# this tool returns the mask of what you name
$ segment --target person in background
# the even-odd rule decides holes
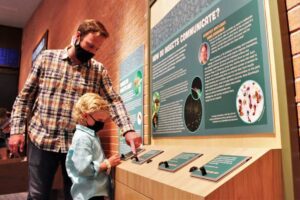
[[[25,138],[24,136],[26,119],[29,123],[28,130],[28,146],[29,180],[28,199],[49,199],[54,176],[59,165],[61,165],[64,184],[64,189],[65,199],[71,199],[70,190],[72,183],[66,172],[65,163],[66,155],[71,143],[75,128],[75,122],[72,118],[72,112],[73,106],[82,95],[88,92],[101,94],[108,101],[113,121],[117,124],[128,145],[130,145],[133,153],[136,153],[136,148],[141,145],[141,137],[135,132],[122,100],[112,87],[112,83],[107,70],[100,62],[96,61],[93,57],[105,41],[110,36],[102,23],[94,19],[86,19],[79,26],[76,33],[74,43],[66,48],[57,50],[45,50],[38,56],[33,65],[23,88],[16,99],[13,108],[11,119],[11,134],[9,142],[10,149],[13,153],[17,153],[19,148],[23,152]]]
[[[9,157],[7,157],[8,150],[7,145],[7,138],[9,137],[10,129],[10,125],[9,118],[7,114],[7,109],[5,108],[0,108],[0,159],[5,160]]]
[[[78,100],[73,109],[73,120],[77,123],[75,132],[72,140],[72,144],[68,152],[66,160],[66,166],[67,172],[73,183],[71,190],[72,198],[79,200],[95,199],[104,200],[104,196],[109,197],[109,185],[108,174],[110,173],[110,169],[120,163],[120,157],[117,153],[106,159],[97,134],[103,127],[105,122],[109,116],[109,108],[107,102],[97,94],[93,93],[86,93]]]

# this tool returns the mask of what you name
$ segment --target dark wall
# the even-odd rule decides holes
[[[0,25],[0,48],[11,48],[21,50],[22,34],[22,29],[18,28],[4,26]]]
[[[11,110],[13,104],[18,92],[18,84],[19,74],[18,70],[12,69],[0,68],[0,107],[4,107],[8,109],[9,110]]]
[[[20,57],[18,60],[18,66],[13,68],[11,68],[7,66],[2,66],[0,63],[0,107],[4,107],[8,109],[9,110],[11,110],[13,104],[18,92],[19,69],[20,63],[19,64]],[[18,28],[9,27],[0,25],[0,48],[2,48],[13,49],[20,53],[19,54],[21,57],[21,53],[22,33],[22,29]]]

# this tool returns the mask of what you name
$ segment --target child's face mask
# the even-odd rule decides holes
[[[94,125],[90,126],[91,125],[87,125],[87,127],[95,131],[95,133],[96,133],[102,129],[103,129],[104,125],[104,122],[95,120],[92,116],[91,114],[90,116],[94,121],[95,122]]]

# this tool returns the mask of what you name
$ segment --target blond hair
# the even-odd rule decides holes
[[[73,109],[72,116],[76,123],[80,123],[84,121],[84,114],[88,114],[92,113],[96,111],[104,111],[109,112],[109,107],[107,101],[102,98],[102,97],[95,93],[87,93],[82,96],[79,99],[75,105]]]

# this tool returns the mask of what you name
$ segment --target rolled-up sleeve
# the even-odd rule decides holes
[[[37,94],[39,82],[39,78],[41,74],[43,55],[41,54],[37,59],[33,65],[30,73],[27,79],[23,88],[17,97],[14,103],[12,111],[11,120],[11,135],[25,133],[25,127],[26,119],[31,111],[33,105],[35,101]]]

